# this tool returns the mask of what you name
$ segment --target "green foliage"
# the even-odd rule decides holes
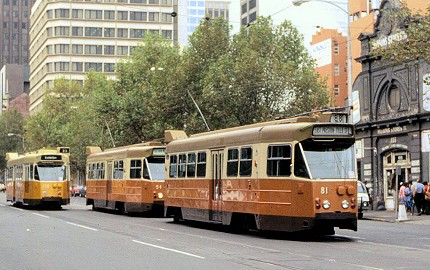
[[[24,136],[23,129],[24,123],[24,119],[23,115],[15,110],[8,110],[10,111],[5,111],[0,114],[0,172],[3,177],[3,170],[5,169],[6,165],[5,157],[7,152],[24,152],[23,145],[23,138],[20,136]],[[17,135],[10,135],[15,134]],[[25,137],[24,142],[25,144]]]
[[[380,57],[385,61],[395,64],[418,60],[424,60],[430,64],[430,48],[428,45],[428,41],[430,38],[430,9],[428,9],[426,13],[414,13],[405,5],[400,3],[399,6],[395,6],[389,9],[381,11],[382,19],[380,28],[382,29],[382,33],[386,35],[385,40],[386,45],[383,46],[372,44],[371,54],[376,57]],[[395,39],[389,38],[396,35],[398,36]],[[404,31],[403,38],[398,38],[402,36],[402,31]]]

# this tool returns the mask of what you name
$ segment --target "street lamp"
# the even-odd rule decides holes
[[[22,146],[24,153],[25,151],[25,140],[23,135],[14,133],[8,133],[7,136],[10,137],[14,136],[18,137],[22,139]]]
[[[321,0],[292,0],[293,5],[295,6],[299,6],[304,3],[314,1],[319,2],[323,2],[334,6],[346,13],[348,19],[347,22],[348,23],[347,30],[347,61],[348,69],[347,73],[348,77],[348,105],[347,103],[349,110],[349,122],[352,122],[352,115],[351,111],[352,103],[352,60],[351,45],[351,41],[350,24],[351,20],[349,12],[349,1],[347,1],[347,5],[348,5],[347,9],[343,8],[338,4],[346,4],[340,2]]]

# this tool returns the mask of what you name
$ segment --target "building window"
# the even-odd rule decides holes
[[[117,49],[117,55],[128,55],[128,46],[118,46]]]
[[[146,21],[147,19],[147,13],[145,12],[132,12],[134,11],[130,12],[130,20],[137,21]]]
[[[128,37],[128,29],[124,28],[121,28],[117,29],[117,37],[121,37],[126,38]]]
[[[104,19],[107,20],[115,20],[115,13],[114,11],[106,10],[104,12]]]
[[[102,28],[100,27],[86,27],[85,30],[85,36],[89,36],[102,37]]]
[[[254,12],[250,14],[249,17],[249,23],[251,23],[256,20],[256,16],[257,18],[256,13],[257,12]]]
[[[91,70],[98,72],[102,72],[102,64],[100,63],[93,63],[89,62],[91,63],[85,63],[85,72],[89,72]]]
[[[159,20],[159,13],[157,12],[149,12],[149,21],[154,22],[158,22]]]
[[[72,18],[78,19],[82,19],[83,17],[83,10],[81,9],[72,9]]]
[[[162,13],[161,16],[161,22],[171,23],[172,21],[172,17],[170,13]]]
[[[85,54],[92,55],[101,55],[102,53],[102,45],[85,45]]]
[[[69,27],[58,26],[60,27],[55,27],[55,35],[58,36],[69,36]]]
[[[338,64],[334,64],[334,74],[335,76],[339,76],[339,65]]]
[[[114,37],[115,35],[115,29],[113,28],[104,28],[104,37]]]
[[[115,64],[113,63],[104,63],[104,72],[111,72],[109,73],[115,72]]]
[[[145,29],[130,29],[130,38],[143,38]]]
[[[339,44],[338,43],[334,43],[334,53],[335,55],[339,55]]]
[[[81,62],[72,62],[72,71],[81,72],[83,71],[83,63]]]
[[[59,44],[55,45],[55,53],[60,54],[68,54],[69,52],[69,45],[67,44]]]
[[[72,53],[75,54],[83,54],[83,45],[72,45]]]
[[[168,39],[172,39],[172,30],[162,30],[162,37]]]
[[[256,7],[256,0],[250,0],[249,3],[249,10],[250,10]]]
[[[102,19],[102,11],[100,10],[85,10],[85,18],[88,19]]]
[[[83,36],[83,27],[72,27],[72,36]]]
[[[70,14],[69,16],[69,9],[56,9],[55,12],[55,17],[58,18],[69,18]]]
[[[105,45],[104,48],[104,54],[107,55],[114,55],[115,51],[115,46],[109,45]]]
[[[334,95],[337,96],[339,95],[339,85],[335,84],[337,85],[334,85]]]
[[[247,13],[248,9],[247,8],[247,3],[243,3],[245,4],[242,4],[241,9],[242,12],[240,13],[243,14]]]
[[[128,20],[128,11],[118,11],[117,14],[117,19],[120,20]]]

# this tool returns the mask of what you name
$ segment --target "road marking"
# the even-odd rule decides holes
[[[200,256],[186,252],[185,252],[178,250],[168,248],[160,246],[147,243],[136,240],[132,240],[133,242],[148,246],[156,248],[173,252],[189,256],[201,259],[205,259],[205,257]]]
[[[49,219],[51,217],[37,213],[32,212],[34,213],[33,214],[41,217]]]
[[[365,238],[352,236],[347,235],[335,234],[334,237],[336,236],[348,238],[363,240],[365,240]]]
[[[25,211],[25,210],[20,208],[14,207],[11,208],[19,211]]]
[[[68,224],[79,227],[90,230],[94,231],[98,231],[98,229],[93,228],[86,226],[70,222],[67,222]]]

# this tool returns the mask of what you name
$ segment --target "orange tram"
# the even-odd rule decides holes
[[[253,229],[264,231],[305,232],[314,232],[320,234],[334,234],[334,228],[357,230],[357,187],[355,154],[354,150],[355,134],[353,126],[347,123],[347,116],[343,113],[324,113],[314,117],[301,117],[267,122],[193,135],[189,137],[182,131],[165,131],[172,140],[166,147],[166,183],[165,216],[173,216],[175,221],[188,220],[229,225],[238,230]]]
[[[127,213],[136,213],[154,210],[158,207],[162,211],[164,199],[164,166],[165,146],[158,142],[149,142],[108,149],[102,151],[100,147],[86,147],[87,157],[86,194],[86,205],[92,205],[94,210],[101,209],[109,209],[116,210]]]
[[[67,147],[58,147],[55,149],[41,149],[37,151],[23,154],[11,153],[6,154],[7,165],[6,176],[6,199],[18,206],[24,205],[37,206],[45,205],[59,208],[70,203],[70,176],[69,157],[70,149]]]

